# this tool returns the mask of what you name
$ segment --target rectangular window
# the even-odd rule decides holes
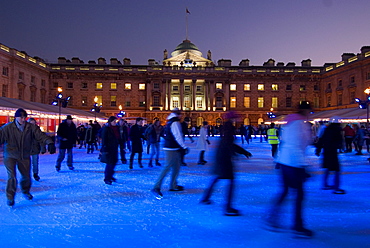
[[[244,97],[244,107],[246,108],[250,108],[250,97]]]
[[[258,108],[263,108],[264,106],[264,98],[262,97],[258,97]]]
[[[273,108],[277,108],[278,106],[278,98],[276,97],[272,97],[272,103],[271,107]]]
[[[319,85],[317,84],[314,85],[314,90],[317,91],[319,90]]]
[[[286,107],[288,108],[292,107],[292,98],[291,97],[287,97],[286,100]]]
[[[264,84],[258,84],[258,91],[264,91],[265,89],[264,88]]]
[[[342,99],[342,94],[339,94],[338,97],[338,106],[341,106],[343,104]]]
[[[216,83],[216,89],[222,89],[222,83]]]
[[[190,85],[185,85],[184,87],[184,91],[190,92],[189,91],[191,90]]]
[[[327,85],[327,89],[330,90],[331,88],[331,83],[328,83]]]
[[[172,100],[172,108],[178,108],[179,106],[179,97],[173,97]]]
[[[97,100],[96,103],[99,103],[97,104],[102,105],[102,96],[98,95],[100,96],[96,96]]]
[[[203,91],[202,90],[202,85],[197,85],[196,87],[196,91],[199,92]]]
[[[87,96],[81,96],[81,106],[87,106]]]
[[[23,100],[24,94],[24,88],[19,88],[18,95],[18,99]]]
[[[292,86],[293,85],[290,84],[286,85],[286,89],[287,91],[291,91],[292,90]]]
[[[250,91],[250,84],[244,84],[244,91]]]
[[[31,102],[35,102],[36,100],[36,91],[33,90],[29,93],[31,93],[30,96],[30,100]]]
[[[153,106],[160,106],[160,99],[159,95],[154,95],[153,98]]]
[[[102,89],[103,88],[103,84],[101,83],[96,83],[96,89]]]
[[[140,83],[139,86],[139,90],[145,90],[145,83]]]
[[[126,90],[131,90],[131,83],[125,83],[124,88]]]
[[[3,67],[2,74],[4,76],[9,76],[9,68],[7,67]]]
[[[370,72],[367,73],[367,78],[365,79],[370,80]]]
[[[68,82],[67,85],[68,90],[69,89],[73,89],[73,82]]]
[[[190,108],[191,104],[190,106],[190,96],[185,96],[184,99],[184,107],[186,108]]]
[[[356,99],[355,92],[356,91],[351,91],[350,94],[350,104],[355,103],[355,97]]]
[[[331,105],[331,96],[328,96],[327,99],[327,107],[330,107]]]
[[[278,91],[278,84],[272,84],[272,91]]]
[[[31,84],[36,84],[36,81],[35,76],[31,76]]]
[[[338,87],[342,87],[342,80],[338,80]],[[369,79],[369,78],[368,77],[368,79]]]
[[[46,92],[42,91],[41,93],[40,91],[41,103],[46,104]]]
[[[83,89],[87,89],[88,87],[88,86],[87,82],[82,82],[81,85],[82,90]]]
[[[46,81],[42,79],[41,82],[41,86],[44,87],[46,86]]]
[[[7,97],[8,87],[8,85],[3,84],[2,87],[2,97]]]
[[[116,90],[117,88],[117,83],[110,83],[110,89],[112,90]]]
[[[131,102],[129,97],[126,97],[125,100],[125,107],[131,107]]]
[[[236,97],[230,97],[230,108],[236,108]]]
[[[154,83],[153,88],[155,89],[159,89],[159,83]]]
[[[173,85],[172,87],[172,91],[178,91],[179,90],[179,86],[177,85]]]
[[[350,83],[353,84],[355,83],[355,76],[351,76],[350,79]]]
[[[114,107],[117,106],[117,101],[116,103],[117,96],[110,96],[110,106]]]
[[[314,108],[319,108],[319,97],[314,97]]]
[[[196,107],[198,108],[202,108],[203,106],[203,101],[202,97],[196,97]]]
[[[230,84],[230,91],[236,91],[236,84]]]
[[[300,85],[300,91],[306,91],[306,86],[304,85]]]
[[[145,98],[145,96],[141,96],[139,102],[139,107],[145,107],[146,103]]]
[[[19,72],[19,80],[23,80],[24,78],[24,73],[23,72]]]
[[[220,108],[223,107],[223,98],[218,96],[217,98],[216,96],[216,108]]]

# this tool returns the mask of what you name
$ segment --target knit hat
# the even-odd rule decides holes
[[[110,116],[108,120],[108,124],[109,123],[117,119],[115,116]]]
[[[27,113],[24,109],[20,108],[16,110],[14,117],[27,117]]]

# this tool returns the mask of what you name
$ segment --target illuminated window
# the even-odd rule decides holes
[[[81,106],[87,106],[87,96],[82,96],[81,99]]]
[[[178,91],[179,90],[179,86],[177,85],[173,85],[172,87],[172,91]]]
[[[190,91],[191,90],[190,85],[185,85],[184,88],[185,91]]]
[[[102,96],[95,96],[97,97],[97,101],[96,102],[100,105],[102,105]]]
[[[102,89],[103,88],[103,84],[101,83],[96,83],[96,89]]]
[[[202,97],[196,97],[196,107],[198,108],[202,108],[203,106],[203,101]]]
[[[287,97],[286,100],[286,107],[290,107],[288,108],[292,107],[292,98],[291,97]]]
[[[110,89],[115,90],[117,89],[117,83],[111,83],[110,85]]]
[[[216,83],[216,89],[222,89],[222,83]]]
[[[179,106],[179,97],[173,97],[172,100],[172,108],[178,108]]]
[[[236,97],[230,97],[230,108],[236,108]]]
[[[201,86],[203,85],[197,85],[196,87],[196,91],[199,92],[201,92],[203,87]]]
[[[272,97],[272,103],[271,107],[273,108],[277,108],[278,106],[278,98],[276,97]]]
[[[185,96],[184,99],[184,106],[185,108],[189,108],[190,106],[190,96]]]
[[[244,84],[244,91],[250,91],[250,84]]]
[[[116,102],[117,96],[110,96],[110,106],[114,107],[117,106]]]
[[[256,88],[260,91],[264,91],[265,89],[264,88],[264,84],[258,84],[258,88]]]
[[[264,98],[262,97],[258,97],[258,108],[263,108],[264,106]]]
[[[140,83],[139,86],[139,90],[145,90],[145,83]]]
[[[250,97],[244,97],[244,107],[246,108],[250,108]]]
[[[278,91],[278,84],[272,84],[272,91]]]
[[[306,86],[304,85],[300,85],[300,91],[306,91]]]
[[[124,89],[127,90],[131,90],[131,83],[125,83]]]
[[[230,91],[236,91],[236,84],[230,84]]]

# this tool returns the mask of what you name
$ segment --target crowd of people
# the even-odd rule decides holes
[[[229,183],[225,206],[224,214],[228,216],[237,216],[241,213],[232,205],[234,194],[234,161],[232,157],[238,153],[250,158],[252,154],[240,146],[235,144],[236,134],[240,134],[242,144],[251,142],[253,138],[260,137],[260,142],[267,141],[271,146],[271,155],[276,163],[275,168],[281,170],[282,186],[281,192],[277,196],[266,220],[266,228],[274,232],[281,228],[279,218],[283,203],[290,189],[294,189],[296,194],[293,231],[299,236],[311,237],[314,233],[305,227],[302,214],[304,195],[304,183],[309,176],[305,169],[308,165],[305,159],[305,151],[307,146],[315,144],[316,148],[316,156],[323,156],[322,165],[324,169],[322,190],[333,190],[333,194],[343,194],[347,192],[340,188],[340,174],[341,168],[337,153],[346,152],[351,152],[354,145],[355,155],[362,155],[362,148],[364,143],[369,153],[369,131],[362,126],[348,124],[342,128],[337,118],[332,118],[329,123],[321,123],[317,125],[309,125],[306,118],[311,109],[307,102],[303,102],[299,105],[298,112],[287,117],[287,124],[282,127],[277,126],[273,123],[256,127],[241,125],[238,129],[233,124],[238,121],[238,116],[233,111],[224,115],[224,123],[216,129],[221,138],[212,163],[212,177],[209,185],[204,191],[199,203],[207,205],[213,203],[210,199],[216,183],[221,179],[227,179]],[[86,149],[87,154],[92,154],[95,150],[99,161],[105,164],[104,177],[104,184],[111,185],[118,180],[114,177],[116,165],[120,158],[122,164],[128,164],[128,169],[133,169],[136,165],[140,168],[144,168],[142,160],[145,145],[149,160],[147,167],[162,166],[162,170],[150,191],[158,200],[164,197],[161,191],[163,181],[171,170],[170,186],[169,191],[184,191],[185,187],[177,183],[181,166],[186,166],[185,155],[190,152],[185,140],[187,136],[193,144],[194,133],[186,118],[182,119],[182,112],[175,107],[167,118],[166,124],[162,125],[161,121],[157,119],[151,124],[143,126],[143,118],[137,118],[134,124],[129,124],[123,118],[119,119],[114,116],[109,117],[107,123],[101,126],[98,122],[91,120],[87,123],[75,125],[72,116],[68,115],[58,127],[56,140],[59,151],[56,161],[55,167],[58,172],[62,169],[62,163],[67,153],[66,164],[69,170],[74,170],[73,159],[73,148]],[[34,118],[29,118],[26,122],[27,114],[24,109],[19,109],[15,112],[14,121],[0,128],[0,144],[4,144],[4,164],[7,170],[8,178],[6,189],[7,204],[13,207],[17,184],[15,169],[17,167],[21,175],[20,186],[24,197],[30,201],[34,197],[30,194],[31,182],[31,166],[33,177],[36,181],[40,180],[38,164],[39,154],[48,151],[52,154],[56,152],[56,147],[52,138],[41,131]],[[205,120],[199,130],[195,148],[199,151],[198,165],[204,165],[208,162],[205,159],[209,144],[209,137],[215,134],[214,130]],[[160,152],[165,152],[165,160],[160,162],[159,157]],[[329,183],[329,174],[334,173],[333,184]],[[160,149],[161,138],[165,145]],[[126,159],[126,153],[130,153],[130,157]],[[137,163],[133,163],[137,154]]]

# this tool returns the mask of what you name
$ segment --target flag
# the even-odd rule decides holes
[[[189,12],[188,8],[186,8],[186,13],[189,14],[190,14],[190,10]]]

